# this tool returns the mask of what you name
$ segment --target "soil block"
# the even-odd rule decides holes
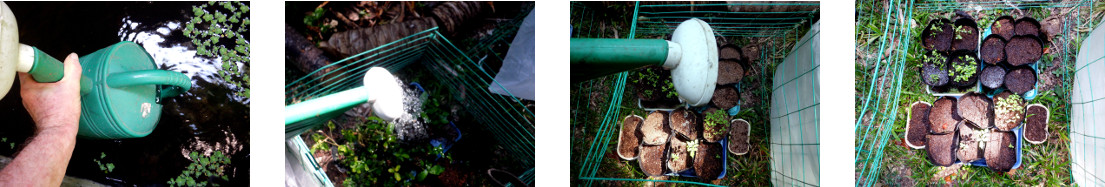
[[[733,44],[727,44],[720,47],[719,48],[719,52],[718,56],[720,60],[728,60],[735,61],[737,62],[742,61],[742,52],[739,47]]]
[[[703,122],[702,131],[702,139],[708,142],[717,142],[725,137],[728,130],[726,128],[729,126],[726,124],[721,124],[713,125],[712,129],[711,126]],[[707,114],[720,110],[715,108],[708,108],[703,115],[703,119],[705,120]],[[723,122],[728,122],[729,120],[727,113],[726,118]]]
[[[991,99],[977,92],[969,92],[958,99],[956,106],[958,114],[961,117],[966,121],[978,128],[983,129],[992,127],[991,122],[993,118],[993,113]]]
[[[994,125],[995,129],[1002,131],[1010,131],[1020,125],[1024,119],[1025,114],[1024,111],[1024,100],[1019,95],[1015,95],[1009,91],[1005,91],[998,94],[993,97],[993,100],[995,112],[995,116]],[[1003,103],[1003,100],[1008,100],[1007,102]]]
[[[978,50],[979,44],[979,38],[978,25],[973,19],[969,18],[962,18],[955,20],[954,26],[960,29],[955,32],[955,37],[952,42],[952,50],[964,52],[973,52]]]
[[[907,127],[909,126],[906,133],[906,139],[907,143],[913,147],[925,147],[925,137],[929,131],[929,120],[927,120],[931,106],[930,104],[922,102],[916,102],[911,106],[910,116]]]
[[[694,113],[684,108],[680,108],[673,111],[669,114],[670,126],[682,137],[688,139],[693,140],[698,138],[697,133],[695,120],[698,120]]]
[[[670,127],[667,123],[667,117],[666,112],[660,111],[654,111],[647,116],[640,130],[643,136],[643,144],[648,145],[661,145],[666,144],[671,131]]]
[[[1036,36],[1027,36],[1017,35],[1008,41],[1005,47],[1005,51],[1007,58],[1006,62],[1012,66],[1021,66],[1036,63],[1041,58],[1043,50],[1041,41]]]
[[[718,85],[728,85],[738,83],[743,77],[744,73],[744,69],[742,65],[738,61],[734,60],[723,59],[719,61],[719,65],[717,82]]]
[[[950,49],[952,40],[954,37],[954,30],[952,22],[949,19],[944,18],[940,19],[935,19],[929,22],[929,23],[922,32],[922,43],[924,48],[928,50],[943,51],[947,51]]]
[[[990,140],[987,144],[988,144],[985,149],[985,158],[987,166],[996,171],[1005,172],[1010,170],[1016,162],[1016,158],[1015,141],[1016,137],[1014,133],[1010,132],[993,132],[989,134]]]
[[[998,34],[1006,40],[1011,39],[1015,34],[1014,27],[1015,29],[1015,21],[1013,17],[1006,15],[998,18],[992,24],[990,29],[993,34]]]
[[[995,34],[991,34],[984,39],[980,49],[981,58],[985,64],[996,65],[1004,60],[1005,60],[1005,47],[1006,41],[1001,35]]]
[[[746,154],[749,150],[749,146],[750,124],[746,121],[741,119],[731,120],[731,127],[730,125],[728,144],[728,148],[730,152],[736,155],[741,155]]]
[[[718,177],[724,169],[723,164],[722,154],[724,154],[723,149],[718,143],[699,142],[696,155],[694,158],[694,164],[695,175],[703,179],[717,179]]]
[[[955,126],[961,119],[957,114],[956,105],[956,98],[944,96],[935,101],[928,117],[930,126],[930,133],[937,134],[949,134],[954,132]]]
[[[631,160],[637,158],[638,154],[638,149],[641,137],[642,137],[641,132],[638,130],[643,121],[641,117],[634,115],[630,115],[623,120],[621,132],[619,139],[618,153],[621,158],[627,160]]]
[[[1048,136],[1048,131],[1047,131],[1049,112],[1047,108],[1042,105],[1036,104],[1027,106],[1027,115],[1024,132],[1025,139],[1032,143],[1036,144],[1044,142]]]
[[[713,97],[711,99],[711,103],[719,108],[723,110],[727,110],[737,105],[740,99],[740,95],[735,87],[725,86],[721,86],[716,88],[715,88]]]
[[[991,89],[995,89],[999,88],[1004,84],[1004,80],[1006,72],[1003,67],[997,66],[988,66],[984,68],[982,74],[980,78],[981,84],[985,87]]]
[[[1033,89],[1034,89],[1037,80],[1037,76],[1033,69],[1026,67],[1011,70],[1005,75],[1004,82],[1005,86],[1008,90],[1013,92],[1017,94],[1023,94]]]
[[[682,171],[687,169],[688,163],[687,164],[688,157],[687,142],[679,138],[674,138],[670,141],[669,150],[669,155],[667,164],[666,164],[669,171],[677,172]]]
[[[962,88],[973,87],[978,80],[980,68],[980,63],[973,54],[962,54],[960,55],[955,55],[951,60],[950,66],[948,66],[950,84],[956,87]]]
[[[929,51],[922,56],[923,65],[921,70],[921,74],[922,78],[924,84],[931,86],[942,86],[946,85],[949,81],[947,67],[949,67],[949,58],[946,54],[942,53],[935,52]]]
[[[1029,35],[1039,37],[1040,35],[1040,23],[1036,19],[1029,17],[1024,17],[1016,21],[1015,32],[1016,35]]]
[[[642,170],[646,175],[653,176],[661,176],[663,173],[664,150],[667,148],[666,144],[661,145],[641,145],[640,150],[640,156],[638,162]]]
[[[984,146],[983,141],[988,140],[985,136],[986,131],[975,127],[968,121],[964,119],[959,126],[958,137],[959,141],[956,155],[959,160],[963,162],[971,162],[983,158],[984,149],[981,147]]]
[[[955,150],[957,141],[957,137],[955,133],[950,133],[941,135],[935,134],[929,134],[926,138],[926,150],[930,160],[934,165],[941,166],[948,166],[954,163],[957,159]]]

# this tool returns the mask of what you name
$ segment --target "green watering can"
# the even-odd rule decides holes
[[[81,110],[80,125],[78,135],[85,138],[104,139],[138,138],[146,136],[152,132],[158,122],[162,109],[161,98],[177,96],[187,91],[191,86],[191,81],[188,76],[178,72],[163,70],[159,70],[151,57],[143,48],[132,42],[123,41],[79,58],[83,69],[81,81]]]
[[[158,70],[152,58],[143,48],[132,42],[123,41],[79,58],[83,70],[81,80],[81,113],[78,136],[87,138],[104,139],[138,138],[150,134],[158,122],[162,108],[160,98],[176,96],[187,91],[191,86],[190,78],[179,72]],[[62,63],[31,46],[19,43],[16,19],[8,6],[0,1],[0,98],[6,95],[15,79],[16,72],[29,73],[36,82],[58,82],[64,75]]]

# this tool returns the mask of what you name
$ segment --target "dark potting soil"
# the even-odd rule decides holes
[[[741,61],[742,55],[740,48],[733,44],[728,44],[721,46],[719,49],[719,59],[722,60]]]
[[[673,111],[669,115],[670,122],[670,126],[681,136],[685,138],[693,140],[698,138],[697,131],[695,127],[697,118],[694,113],[684,108],[680,108]]]
[[[719,61],[719,65],[717,83],[719,85],[726,85],[738,83],[742,79],[744,74],[744,70],[742,66],[739,62],[735,60],[730,60],[724,59]]]
[[[715,88],[713,97],[711,99],[711,103],[715,106],[722,109],[722,110],[726,110],[735,106],[736,106],[739,101],[740,97],[735,87],[727,86],[720,86]]]
[[[640,149],[641,153],[638,162],[642,170],[646,175],[653,176],[660,176],[663,172],[663,167],[664,151],[667,147],[665,143],[662,145],[641,145]]]
[[[995,103],[995,118],[994,125],[995,129],[1002,131],[1009,131],[1019,126],[1024,119],[1024,110],[1015,111],[1010,109],[1003,109],[999,102],[1009,97],[1014,96],[1010,91],[1005,91],[994,96],[992,101]],[[1024,102],[1022,98],[1018,97],[1014,98],[1013,108],[1024,108]],[[1002,110],[1007,110],[1012,111],[1004,113],[999,111]]]
[[[672,138],[669,145],[669,156],[668,161],[666,165],[669,170],[675,172],[683,171],[687,169],[688,152],[687,151],[687,142],[679,138]]]
[[[1019,68],[1010,71],[1006,75],[1004,79],[1005,86],[1008,90],[1018,94],[1023,94],[1033,89],[1037,81],[1037,77],[1035,73],[1032,69],[1028,68]]]
[[[962,117],[965,121],[969,121],[978,128],[987,128],[991,127],[991,122],[993,118],[993,113],[991,99],[990,99],[984,95],[977,92],[969,92],[958,99],[956,106],[958,115]]]
[[[1030,17],[1025,17],[1016,21],[1015,32],[1016,35],[1030,35],[1040,37],[1040,26],[1037,20]]]
[[[909,125],[909,129],[907,129],[907,135],[906,140],[911,144],[920,146],[925,145],[925,137],[929,131],[929,120],[926,118],[929,116],[929,112],[931,108],[930,104],[920,103],[912,105],[911,109]]]
[[[943,53],[939,53],[931,51],[925,53],[922,57],[923,67],[922,65],[921,74],[923,83],[927,85],[936,87],[945,85],[949,82],[949,78],[948,74],[947,67],[949,67],[949,57]]]
[[[641,118],[633,117],[628,117],[623,121],[619,143],[619,154],[623,156],[628,158],[632,158],[637,157],[638,153],[638,147],[640,140],[642,136],[640,131],[638,130],[642,122]]]
[[[984,68],[982,74],[980,78],[981,83],[984,87],[992,89],[996,89],[1000,87],[1004,84],[1005,71],[1002,67],[998,66],[989,66]]]
[[[955,133],[950,133],[941,135],[933,134],[926,135],[926,150],[930,160],[934,165],[941,166],[949,166],[957,160],[955,150],[957,141],[957,137]]]
[[[1005,41],[1000,35],[994,34],[990,34],[983,42],[980,48],[980,52],[982,60],[986,63],[992,65],[996,65],[1000,62],[1005,59]]]
[[[997,131],[990,133],[990,141],[986,143],[985,158],[987,166],[994,170],[1004,172],[1010,170],[1016,161],[1015,142],[1015,135],[1011,132],[1000,132]]]
[[[644,122],[641,127],[640,131],[643,136],[643,144],[648,145],[661,145],[666,143],[671,131],[670,127],[667,123],[666,117],[666,113],[662,111],[654,111],[646,117]]]
[[[1025,138],[1031,141],[1038,142],[1042,142],[1046,140],[1047,136],[1047,123],[1048,113],[1047,108],[1040,106],[1036,105],[1032,105],[1027,108],[1027,112],[1026,125],[1024,133]]]
[[[694,158],[694,166],[695,173],[699,178],[708,179],[716,179],[724,168],[722,168],[722,159],[723,149],[718,143],[699,142],[697,149],[696,155]]]
[[[942,97],[933,103],[933,107],[930,112],[928,118],[930,122],[930,129],[931,133],[940,134],[947,134],[952,133],[955,128],[955,125],[961,120],[956,111],[956,99],[952,97]]]
[[[1014,20],[1011,16],[1002,16],[997,19],[991,26],[991,31],[993,34],[997,34],[1007,40],[1012,38],[1015,34],[1014,27],[1015,29]]]
[[[923,47],[928,50],[942,51],[946,51],[950,49],[952,40],[954,37],[954,30],[953,25],[950,20],[946,19],[939,19],[930,21],[929,25],[927,25],[922,33],[923,43]],[[932,30],[934,24],[940,30]]]
[[[733,153],[740,154],[747,153],[749,149],[749,138],[750,124],[743,120],[737,120],[731,123],[730,129],[728,147],[729,151]]]
[[[979,67],[980,63],[974,55],[958,55],[953,57],[949,66],[948,67],[950,83],[953,86],[961,88],[970,87],[974,86],[978,79],[979,75]],[[967,67],[964,69],[957,69],[954,67]],[[968,76],[965,78],[958,78],[961,76]]]
[[[985,152],[979,146],[980,142],[985,135],[979,134],[986,132],[973,126],[967,121],[965,120],[960,123],[958,134],[959,141],[957,149],[957,159],[964,162],[969,162],[977,160],[983,157],[982,153]]]
[[[954,32],[958,39],[953,38],[952,45],[952,50],[959,51],[978,51],[979,41],[979,34],[978,30],[977,25],[974,21],[969,18],[964,18],[957,20],[955,25],[960,27],[966,32]]]
[[[1018,35],[1013,37],[1007,44],[1005,48],[1005,52],[1007,55],[1007,63],[1013,66],[1020,66],[1034,63],[1040,59],[1042,55],[1042,47],[1039,41],[1036,37]]]

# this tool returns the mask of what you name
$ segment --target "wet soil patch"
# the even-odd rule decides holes
[[[638,154],[638,146],[640,142],[641,137],[643,136],[639,130],[638,130],[643,121],[642,119],[636,116],[629,116],[623,121],[620,138],[619,139],[619,148],[618,146],[619,155],[624,159],[636,158]]]
[[[715,88],[713,97],[711,99],[711,103],[721,109],[726,110],[735,106],[738,104],[740,97],[736,88],[729,86],[722,86]]]
[[[1031,64],[1037,62],[1041,57],[1043,51],[1041,41],[1036,36],[1024,36],[1018,35],[1009,40],[1005,48],[1005,52],[1007,55],[1007,63],[1013,66],[1019,66]]]
[[[987,144],[985,154],[985,158],[987,166],[994,170],[1004,172],[1009,171],[1016,162],[1015,139],[1015,135],[1011,132],[993,132],[989,135],[991,140]]]
[[[730,152],[738,155],[747,153],[749,150],[749,135],[750,125],[747,121],[741,120],[734,120],[731,124],[729,136],[728,148]]]
[[[669,114],[670,124],[671,128],[673,129],[682,137],[693,140],[698,138],[697,133],[695,126],[697,118],[694,113],[684,108],[680,108],[673,111]]]
[[[956,155],[959,160],[965,162],[971,162],[983,158],[983,150],[980,145],[986,136],[985,131],[976,127],[968,121],[965,120],[960,123],[958,134],[959,141]]]
[[[956,28],[955,37],[952,42],[952,49],[956,51],[965,52],[972,52],[977,51],[979,42],[979,35],[977,23],[973,19],[969,18],[961,18],[956,20],[954,24]]]
[[[672,138],[672,139],[669,145],[669,155],[667,164],[666,164],[669,171],[677,172],[682,171],[687,169],[688,152],[687,151],[687,142],[679,138]]]
[[[1035,142],[1041,142],[1045,141],[1048,135],[1047,133],[1048,109],[1042,106],[1038,105],[1030,105],[1027,109],[1027,116],[1025,124],[1026,125],[1024,133],[1025,138],[1030,141]]]
[[[654,111],[646,117],[644,122],[641,127],[641,132],[643,136],[643,145],[662,145],[666,143],[671,131],[670,127],[667,123],[666,116],[666,112],[660,111]]]
[[[1003,67],[997,66],[989,66],[984,68],[982,74],[980,78],[981,83],[985,88],[994,89],[1000,88],[1004,84],[1004,80],[1006,72]]]
[[[949,58],[945,54],[930,51],[922,56],[923,65],[921,71],[922,80],[924,84],[931,86],[942,86],[946,85],[949,81],[949,77],[947,69],[949,66]]]
[[[993,100],[995,112],[995,118],[994,125],[995,129],[1002,131],[1010,131],[1020,125],[1024,118],[1024,100],[1019,96],[1007,91],[998,94],[994,96]]]
[[[744,60],[742,59],[743,53],[739,47],[733,44],[727,44],[720,47],[719,48],[719,59],[722,60],[728,60],[738,62]]]
[[[932,161],[934,165],[943,166],[948,166],[956,161],[956,154],[955,150],[957,141],[957,136],[953,133],[940,135],[938,134],[929,134],[926,138],[926,148],[930,161]]]
[[[920,146],[924,146],[926,141],[925,137],[929,131],[929,122],[928,117],[931,106],[928,104],[919,102],[911,106],[909,126],[907,130],[907,135],[906,139],[911,145]]]
[[[979,75],[980,64],[974,54],[960,54],[952,58],[950,65],[948,68],[949,72],[950,85],[963,89],[967,89],[974,86],[978,79]]]
[[[930,132],[936,134],[947,134],[952,133],[955,128],[955,125],[961,120],[956,111],[956,99],[952,97],[942,97],[935,101],[928,117],[930,124]]]
[[[1005,52],[1005,46],[1006,40],[1001,37],[1003,36],[996,34],[992,34],[984,39],[980,50],[981,57],[984,62],[991,65],[996,65],[1004,60],[1006,55]]]
[[[993,34],[997,34],[1007,40],[1012,38],[1015,34],[1014,27],[1015,29],[1015,21],[1012,16],[1005,15],[1007,16],[1002,16],[997,19],[991,26],[991,31]]]
[[[1039,37],[1040,35],[1040,23],[1033,18],[1029,17],[1024,17],[1016,21],[1015,32],[1016,35],[1029,35]]]
[[[1020,68],[1014,69],[1007,73],[1004,79],[1004,83],[1006,88],[1015,93],[1019,94],[1023,94],[1033,89],[1034,89],[1037,79],[1036,73],[1033,69],[1025,67],[1026,68]]]
[[[664,152],[667,146],[666,145],[641,145],[640,149],[641,153],[638,162],[642,170],[646,175],[653,176],[661,176],[663,172],[663,168]]]
[[[723,59],[719,61],[718,77],[717,82],[718,85],[728,85],[738,83],[743,77],[744,73],[744,69],[742,65],[736,60]]]
[[[952,40],[954,37],[954,30],[952,22],[949,19],[941,19],[931,20],[922,33],[923,40],[922,38],[923,47],[928,50],[943,51],[947,51],[950,49]]]
[[[723,149],[720,145],[716,143],[700,142],[697,148],[698,148],[695,158],[694,166],[695,173],[699,178],[708,179],[716,179],[721,173],[724,168],[722,168],[722,154],[724,154]]]
[[[991,127],[991,121],[993,117],[992,106],[991,100],[986,96],[976,92],[970,92],[959,98],[956,106],[958,113],[965,121],[970,121],[976,128],[987,128]]]

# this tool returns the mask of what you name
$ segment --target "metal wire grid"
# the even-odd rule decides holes
[[[954,0],[935,0],[919,2],[912,0],[890,0],[884,12],[876,12],[874,16],[883,16],[884,22],[881,28],[883,35],[878,38],[878,58],[872,62],[868,59],[867,64],[875,63],[874,72],[864,74],[872,84],[856,86],[866,86],[865,95],[861,97],[862,105],[856,118],[855,128],[858,141],[855,149],[857,170],[856,186],[871,186],[879,176],[883,157],[883,151],[894,130],[893,124],[896,120],[903,76],[906,64],[907,51],[911,45],[912,38],[910,28],[914,9],[921,10],[952,10],[960,8],[966,8],[974,10],[988,10],[1042,8],[1071,7],[1074,12],[1065,16],[1076,18],[1074,23],[1063,22],[1061,36],[1074,35],[1081,35],[1076,32],[1070,32],[1075,26],[1084,25],[1078,15],[1092,7],[1095,2],[1087,0],[1054,2],[1046,0],[1033,0],[1014,2],[998,1],[976,2],[961,2]],[[1063,51],[1069,51],[1070,41],[1060,39],[1052,41],[1052,47],[1061,47]],[[1059,54],[1063,67],[1074,61],[1073,57],[1064,52]],[[1068,128],[1072,135],[1080,135],[1084,138],[1101,139],[1101,137],[1090,137],[1077,130]],[[1056,89],[1070,91],[1070,85],[1058,84]],[[1060,70],[1062,76],[1070,76]],[[865,15],[856,15],[862,19]]]
[[[1105,122],[1097,121],[1103,112],[1096,110],[1103,108],[1105,97],[1099,91],[1095,91],[1094,85],[1098,86],[1097,90],[1101,89],[1102,82],[1090,75],[1105,72],[1105,57],[1097,57],[1084,65],[1076,67],[1074,72],[1076,88],[1072,90],[1071,105],[1070,111],[1072,124],[1077,119],[1080,123],[1080,128],[1075,128],[1074,125],[1069,126],[1069,135],[1072,140],[1069,145],[1071,152],[1071,177],[1075,179],[1074,182],[1087,186],[1105,186],[1105,176],[1101,176],[1105,170],[1105,159],[1101,154],[1105,154],[1105,137],[1100,137],[1102,130],[1097,126]],[[1089,45],[1096,45],[1099,50],[1103,44],[1099,41],[1087,41]],[[1094,49],[1095,48],[1085,45],[1080,45],[1084,48]],[[1080,57],[1092,57],[1087,54],[1080,54]],[[1099,29],[1093,32],[1104,32],[1098,27],[1090,27]],[[1092,161],[1092,166],[1082,165]],[[1088,89],[1088,92],[1078,89]],[[1082,112],[1075,112],[1076,108]],[[1090,7],[1095,7],[1092,2]],[[1086,52],[1086,49],[1079,52]]]
[[[801,35],[802,29],[809,29],[820,10],[806,11],[764,12],[751,13],[747,12],[732,12],[720,9],[730,6],[819,6],[819,3],[744,3],[712,4],[660,3],[643,5],[638,1],[634,7],[634,13],[630,32],[627,38],[665,38],[684,20],[691,18],[699,18],[710,24],[716,35],[733,38],[750,37],[764,38],[769,41],[758,56],[772,66],[783,63],[781,54],[796,42]],[[602,85],[604,81],[612,79],[612,88],[607,91],[610,96],[602,121],[598,122],[599,127],[582,164],[578,178],[584,181],[581,185],[593,185],[595,181],[622,181],[663,182],[712,186],[717,185],[691,181],[636,179],[600,176],[598,172],[610,142],[614,139],[620,119],[626,114],[621,110],[628,72],[621,72],[616,74],[583,82],[577,86],[577,93],[587,92],[587,98],[574,98],[576,107],[573,113],[573,126],[590,123],[582,119],[590,119],[585,112],[582,117],[579,111],[593,99],[595,84]],[[616,33],[603,33],[595,34],[594,20],[595,13],[582,3],[572,2],[572,13],[580,16],[573,15],[573,37],[618,37]],[[819,149],[819,143],[773,144],[773,148],[780,147],[802,147]],[[799,181],[802,176],[796,177],[787,176],[787,171],[774,171],[782,176],[774,181]],[[761,105],[768,105],[770,91],[762,90],[758,94],[762,95]],[[818,106],[819,102],[811,105],[807,105],[796,111],[800,111]],[[766,79],[760,79],[761,88],[769,88]],[[767,66],[760,66],[760,72],[766,73]],[[746,18],[747,15],[760,16],[756,18]],[[817,83],[817,76],[812,76],[813,81]],[[784,85],[791,83],[795,79],[790,79]],[[815,169],[813,168],[802,168],[797,170]],[[799,149],[803,153],[807,149]],[[693,10],[699,7],[701,11]],[[817,120],[813,119],[815,126]],[[817,184],[805,184],[815,186]]]
[[[771,89],[772,96],[770,113],[771,121],[771,136],[772,168],[783,168],[782,171],[776,170],[772,171],[772,184],[783,186],[818,186],[820,169],[819,150],[819,116],[819,61],[818,57],[819,51],[819,29],[813,29],[810,34],[800,40],[796,48],[788,53],[788,57],[808,51],[808,59],[802,59],[800,55],[785,59],[777,66]],[[794,126],[794,120],[798,125]]]
[[[394,72],[404,68],[427,68],[441,85],[446,86],[451,93],[445,93],[461,103],[470,114],[494,133],[496,139],[523,168],[530,168],[521,174],[520,178],[531,185],[534,180],[534,145],[533,124],[534,114],[522,104],[521,100],[515,97],[489,93],[488,86],[502,86],[492,85],[493,75],[486,70],[447,39],[435,28],[416,33],[398,40],[333,63],[285,85],[286,105],[362,86],[363,76],[370,67],[382,67]],[[290,125],[285,128],[312,128],[320,123],[316,121]],[[337,65],[339,71],[322,72],[322,70]],[[418,61],[423,67],[411,66]],[[323,77],[323,80],[317,80],[313,77]]]

